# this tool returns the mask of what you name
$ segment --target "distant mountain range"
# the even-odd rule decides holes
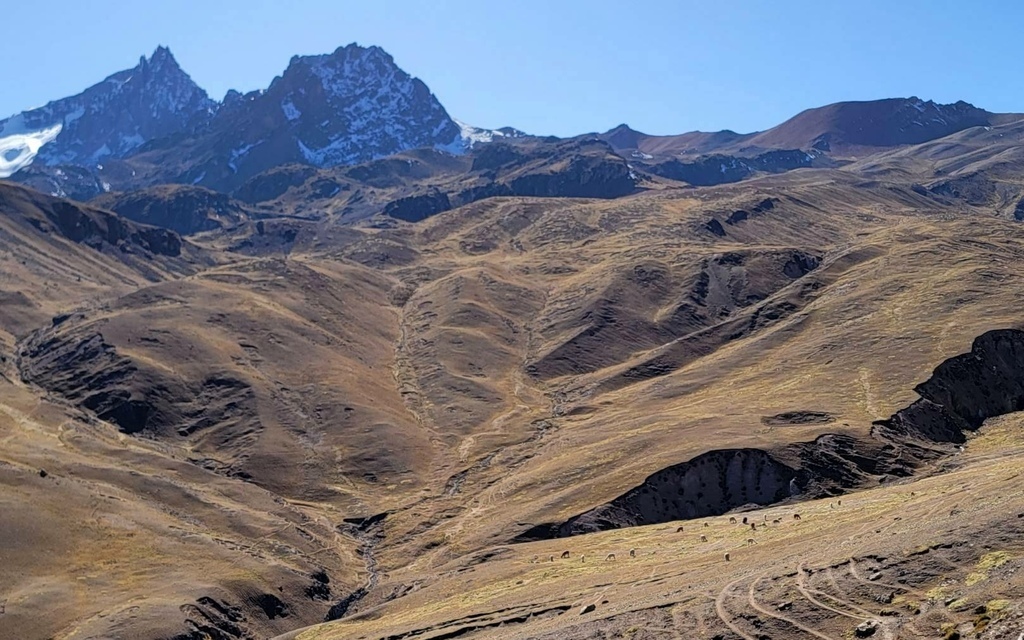
[[[899,146],[924,143],[974,126],[993,126],[1020,119],[1023,114],[994,114],[962,101],[946,105],[911,97],[868,101],[843,102],[806,110],[777,126],[762,132],[739,134],[731,131],[707,132],[693,132],[671,136],[654,136],[635,131],[623,124],[599,136],[618,150],[639,152],[640,157],[697,156],[712,153],[724,153],[752,156],[771,150],[811,150],[841,157],[856,157]]]
[[[322,170],[365,163],[416,149],[432,149],[452,156],[476,155],[481,147],[500,143],[520,150],[490,155],[485,163],[505,154],[501,174],[512,177],[517,170],[516,157],[535,169],[540,156],[548,168],[560,166],[551,159],[582,147],[601,158],[616,153],[630,169],[602,169],[594,175],[616,176],[613,189],[595,188],[589,169],[541,189],[559,195],[586,193],[621,195],[624,191],[623,172],[700,186],[734,182],[761,173],[777,173],[801,168],[835,166],[879,152],[933,140],[976,126],[995,126],[1019,119],[1020,114],[994,114],[964,102],[945,105],[910,97],[863,102],[846,102],[810,109],[767,131],[745,134],[728,131],[651,136],[622,125],[603,133],[577,137],[585,146],[561,145],[561,139],[530,136],[514,128],[482,129],[454,120],[422,81],[409,75],[381,48],[351,44],[326,55],[293,57],[284,72],[266,89],[243,94],[231,90],[221,101],[212,100],[181,68],[168,48],[160,47],[132,69],[118,72],[79,94],[0,120],[0,178],[8,177],[54,195],[86,200],[111,191],[132,191],[164,184],[198,186],[237,196],[265,191],[270,183],[280,183],[283,168],[299,166]],[[505,187],[489,187],[498,175],[478,172],[480,164],[474,160],[458,171],[478,171],[460,184],[472,184],[473,194],[509,194]],[[387,197],[403,198],[424,195],[423,183],[388,193]],[[361,191],[356,199],[385,206],[380,193],[367,200]],[[606,145],[605,151],[594,149],[594,142]]]
[[[161,47],[134,68],[116,73],[76,95],[0,120],[0,177],[8,177],[27,167],[75,167],[88,169],[106,189],[169,182],[196,184],[228,191],[259,172],[291,162],[320,167],[354,164],[414,148],[431,147],[458,154],[480,142],[523,135],[514,129],[486,130],[454,121],[423,82],[406,74],[383,49],[352,44],[327,55],[293,57],[286,70],[265,89],[244,94],[231,90],[220,103],[213,100],[182,70],[168,48]],[[48,171],[59,182],[62,174]]]

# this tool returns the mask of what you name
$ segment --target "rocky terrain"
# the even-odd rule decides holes
[[[165,49],[83,94],[3,122],[34,154],[0,188],[0,638],[282,639],[601,638],[1016,638],[1024,616],[1021,566],[1024,369],[1021,120],[971,107],[901,99],[815,108],[763,134],[686,134],[664,140],[620,127],[606,134],[553,139],[459,124],[382,50],[351,45],[324,56],[296,57],[267,90],[214,102],[193,87]],[[122,100],[151,106],[108,119],[100,106]]]

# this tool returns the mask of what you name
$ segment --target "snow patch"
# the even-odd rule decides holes
[[[472,148],[475,144],[492,142],[496,138],[501,138],[506,136],[503,132],[495,130],[488,130],[470,125],[457,119],[452,119],[460,130],[460,138],[464,141],[466,148]]]
[[[63,124],[57,124],[51,127],[35,131],[25,131],[22,117],[17,116],[8,121],[0,131],[0,157],[0,178],[6,178],[32,163],[41,148],[55,139],[63,129]]]
[[[296,139],[300,151],[305,159],[312,164],[316,166],[327,166],[332,163],[331,160],[344,152],[346,148],[352,145],[352,139],[343,136],[336,139],[332,142],[324,147],[317,149],[313,149],[304,144],[301,139]]]
[[[145,143],[145,139],[137,133],[129,135],[122,136],[119,146],[120,148],[120,152],[123,153],[139,147]]]
[[[286,100],[280,105],[285,116],[288,120],[293,122],[297,120],[301,117],[301,111],[295,106],[291,100]]]
[[[499,130],[490,130],[474,126],[453,118],[452,121],[458,126],[459,130],[453,140],[446,144],[435,144],[433,149],[456,155],[460,155],[480,144],[490,143],[502,138],[516,137],[517,134],[509,135]],[[438,124],[433,133],[435,137],[445,128],[447,122],[443,121]]]
[[[227,166],[232,170],[233,173],[237,173],[237,168],[236,163],[239,158],[241,158],[259,143],[255,143],[253,144],[249,144],[232,150],[230,159]]]
[[[71,124],[82,117],[84,115],[85,111],[84,107],[79,106],[79,107],[69,113],[64,117],[63,122],[65,127]]]
[[[108,145],[104,144],[92,154],[91,159],[94,161],[107,156],[112,155]]]

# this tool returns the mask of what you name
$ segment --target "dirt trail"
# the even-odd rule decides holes
[[[756,611],[767,617],[782,621],[793,627],[813,636],[826,640],[835,640],[837,639],[819,632],[789,617],[771,611],[757,602],[755,593],[756,593],[759,582],[767,577],[767,574],[762,574],[753,580],[748,587],[747,598],[751,608]]]
[[[739,626],[735,624],[736,616],[729,614],[725,607],[725,602],[731,595],[732,589],[744,579],[741,578],[729,583],[721,589],[715,602],[715,609],[718,616],[726,626],[744,640],[758,640],[758,639],[742,630]]]

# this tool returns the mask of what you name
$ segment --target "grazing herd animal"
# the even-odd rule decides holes
[[[572,556],[569,550],[564,550],[559,557],[566,560]],[[605,558],[605,561],[615,561],[616,557],[615,553],[608,553]],[[637,558],[637,551],[635,548],[631,548],[628,553],[630,558]],[[709,541],[708,536],[703,534],[699,536],[700,543],[706,543]],[[754,538],[747,538],[745,543],[749,546],[758,543]],[[752,531],[757,531],[757,522],[749,522],[750,527]],[[793,520],[801,521],[801,515],[798,513],[792,513]],[[768,527],[768,517],[765,513],[763,516],[763,526]],[[737,524],[737,518],[729,516],[729,524]],[[727,563],[731,560],[730,554],[726,552],[723,557]],[[772,524],[778,525],[782,522],[780,518],[772,519]],[[678,526],[674,532],[679,533],[684,531],[684,526]],[[580,562],[585,564],[586,558],[585,554],[580,554]],[[748,525],[748,517],[742,517],[742,525]],[[533,556],[531,562],[535,563],[539,562],[539,556]],[[549,562],[555,562],[555,555],[549,555]],[[702,526],[706,528],[710,526],[708,522],[704,522]],[[835,508],[834,504],[830,502],[830,508]],[[841,500],[837,500],[837,504],[841,506]]]

